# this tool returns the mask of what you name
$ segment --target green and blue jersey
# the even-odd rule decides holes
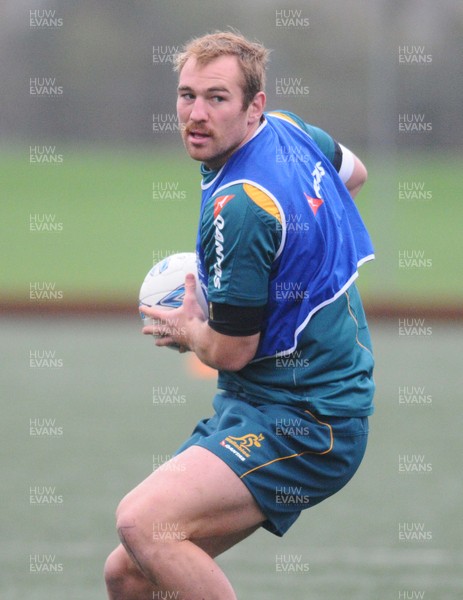
[[[244,307],[266,307],[259,345],[255,359],[239,372],[219,371],[218,387],[248,400],[302,405],[321,415],[344,416],[365,416],[372,413],[373,384],[373,360],[368,329],[360,298],[354,282],[358,266],[374,257],[371,242],[351,197],[337,174],[341,160],[339,145],[324,131],[306,124],[290,112],[269,113],[255,136],[236,152],[219,171],[208,171],[203,165],[203,197],[198,235],[199,274],[209,302]]]

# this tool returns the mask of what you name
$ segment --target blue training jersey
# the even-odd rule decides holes
[[[272,199],[279,212],[278,226],[281,230],[281,243],[276,253],[269,279],[269,290],[263,329],[255,360],[271,356],[289,354],[295,350],[299,336],[316,312],[339,297],[358,276],[358,266],[374,257],[371,241],[353,200],[331,164],[307,133],[287,119],[267,114],[266,118],[252,139],[234,153],[211,181],[203,185],[201,213],[212,197],[215,198],[214,224],[217,243],[216,248],[220,249],[224,226],[221,208],[227,201],[226,188],[241,183],[256,188]],[[205,263],[200,232],[197,245],[200,278],[206,290],[208,286],[208,272]],[[220,252],[218,252],[215,268],[214,285],[221,286]],[[289,226],[298,223],[298,228]]]
[[[266,120],[248,143],[236,152],[219,171],[210,171],[202,165],[203,191],[197,246],[200,280],[210,303],[224,303],[236,306],[266,306],[260,342],[255,359],[238,372],[219,371],[218,387],[248,401],[300,405],[320,415],[343,416],[366,416],[373,412],[373,358],[369,333],[360,297],[354,282],[358,265],[373,257],[371,243],[351,197],[336,173],[341,164],[336,142],[325,132],[305,123],[291,113],[278,112],[266,114]]]

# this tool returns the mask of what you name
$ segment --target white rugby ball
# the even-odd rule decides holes
[[[196,254],[191,252],[172,254],[154,265],[147,274],[142,284],[139,295],[139,305],[142,306],[162,308],[170,311],[181,306],[185,296],[185,275],[192,272],[196,279],[196,296],[205,316],[208,315],[207,302],[199,281],[196,258]],[[153,325],[153,319],[141,313],[144,325]]]

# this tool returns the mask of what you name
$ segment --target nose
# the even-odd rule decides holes
[[[206,121],[208,117],[206,104],[204,100],[200,97],[196,97],[193,104],[190,114],[190,118],[192,121],[199,122]]]

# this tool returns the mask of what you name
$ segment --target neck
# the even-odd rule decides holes
[[[231,152],[227,153],[226,157],[216,157],[213,162],[205,162],[203,163],[207,169],[215,171],[219,170],[228,160],[237,151],[250,141],[254,136],[256,132],[261,125],[265,120],[264,114],[261,119],[253,125],[250,128],[246,135],[240,143]]]

